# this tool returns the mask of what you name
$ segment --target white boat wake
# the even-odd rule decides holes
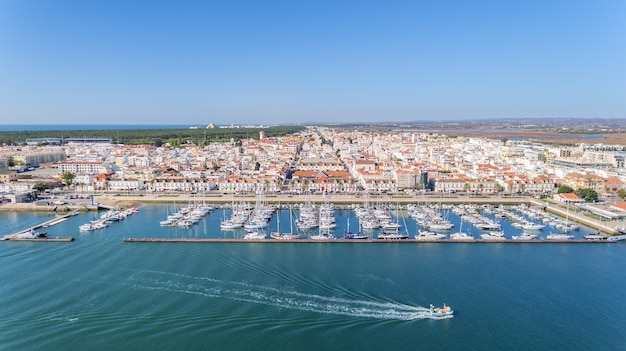
[[[238,282],[220,280],[159,271],[142,271],[140,272],[154,274],[168,279],[150,280],[150,284],[134,284],[133,288],[168,291],[205,296],[215,298],[222,298],[288,309],[336,315],[342,315],[354,317],[400,320],[435,319],[442,318],[432,317],[428,308],[393,302],[368,300],[316,295],[284,290],[271,287]],[[143,276],[138,280],[143,280],[147,277]],[[171,278],[175,276],[176,280]]]

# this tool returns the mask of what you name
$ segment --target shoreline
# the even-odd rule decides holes
[[[319,204],[329,202],[338,205],[347,205],[369,203],[380,203],[401,205],[434,203],[439,204],[483,204],[504,205],[527,204],[531,206],[540,206],[549,212],[562,215],[564,211],[554,205],[530,197],[516,196],[476,196],[424,195],[387,195],[363,197],[342,194],[324,195],[271,195],[262,197],[255,195],[212,195],[172,194],[164,195],[158,194],[138,195],[96,194],[95,199],[99,205],[125,208],[151,204],[190,203],[196,201],[214,204],[225,204],[244,201],[249,202],[262,201],[273,204],[298,204],[308,202]],[[0,206],[0,212],[45,212],[59,214],[64,214],[75,211],[80,212],[96,211],[100,208],[87,200],[78,200],[74,204],[52,205],[37,205],[33,203],[4,204]],[[581,213],[569,213],[570,220],[607,233],[611,235],[617,235],[622,232],[617,228],[626,226],[624,221],[605,222],[588,217]]]

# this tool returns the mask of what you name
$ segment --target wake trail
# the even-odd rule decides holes
[[[204,277],[199,277],[176,273],[156,271],[141,271],[141,272],[153,274],[162,279],[151,280],[142,284],[135,284],[134,287],[143,289],[158,290],[217,298],[221,298],[287,309],[346,316],[381,319],[404,320],[411,320],[432,318],[428,308],[388,301],[365,300],[361,298],[352,298],[329,296],[324,296],[293,291],[288,291],[272,287],[233,281],[228,281]],[[148,279],[142,277],[138,279],[143,281]]]

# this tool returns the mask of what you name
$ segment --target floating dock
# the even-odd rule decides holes
[[[565,240],[484,240],[453,240],[449,239],[431,240],[416,240],[412,239],[394,240],[373,239],[365,240],[349,240],[345,239],[327,240],[300,239],[288,240],[264,239],[255,240],[245,239],[207,238],[206,238],[125,238],[123,242],[138,243],[304,243],[333,244],[337,243],[350,244],[368,244],[377,243],[381,244],[392,243],[408,243],[412,244],[427,243],[452,243],[501,244],[519,244],[523,243],[538,244],[562,244],[578,244],[609,243],[616,243],[616,240],[587,240],[583,239]]]

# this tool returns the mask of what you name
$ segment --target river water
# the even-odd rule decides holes
[[[425,243],[348,244],[168,243],[124,243],[126,237],[239,237],[240,232],[220,232],[218,223],[229,212],[217,210],[190,229],[162,227],[157,224],[172,210],[171,206],[143,206],[139,213],[98,232],[78,232],[78,225],[95,218],[93,213],[81,214],[48,229],[48,236],[75,237],[72,243],[0,242],[0,312],[0,349],[5,350],[210,350],[414,350],[418,349],[479,350],[623,350],[626,340],[622,325],[626,322],[626,303],[622,295],[626,286],[626,243],[608,244],[447,244]],[[52,218],[46,213],[4,213],[0,213],[1,236]],[[454,319],[428,319],[427,305],[445,303],[456,309]],[[351,211],[338,211],[338,235],[343,232]],[[281,225],[289,225],[288,215],[283,210]],[[415,233],[414,221],[406,219],[410,232]]]

